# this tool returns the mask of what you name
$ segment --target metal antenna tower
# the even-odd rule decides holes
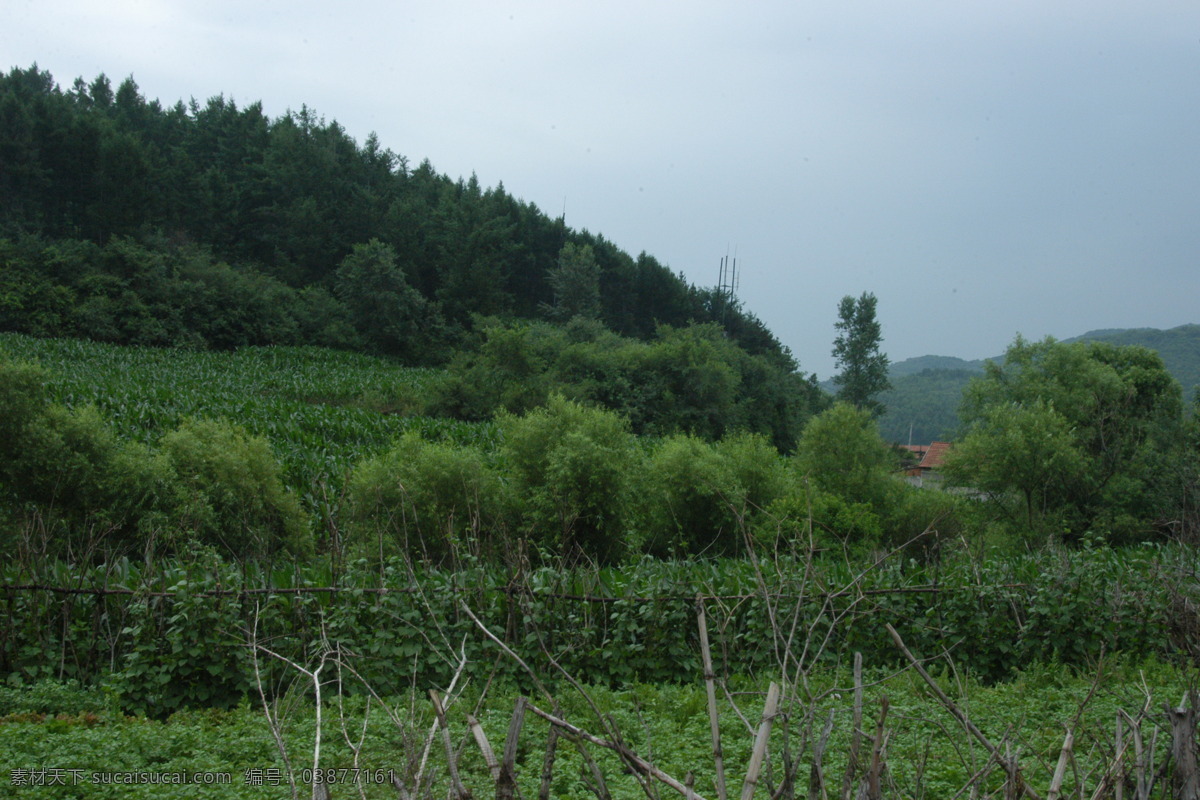
[[[728,310],[736,300],[736,293],[740,284],[740,275],[738,271],[736,249],[731,262],[728,252],[720,261],[717,294],[722,299],[721,308],[722,322],[728,317]]]

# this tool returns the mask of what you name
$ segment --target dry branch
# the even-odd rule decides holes
[[[643,774],[654,778],[682,795],[687,795],[687,788],[679,781],[637,755],[624,746],[593,735],[558,717],[530,704],[527,710],[544,719],[552,725],[562,729],[568,735],[616,752],[630,767]],[[698,800],[705,800],[701,796],[693,792],[693,796]]]
[[[916,657],[909,650],[898,633],[890,624],[886,624],[886,629],[898,648],[934,693],[943,706],[987,749],[989,753],[1003,764],[1009,777],[1009,783],[1016,784],[1013,788],[1018,791],[1018,795],[1022,793],[1033,800],[1041,800],[1040,796],[1021,779],[1014,759],[1010,760],[1001,755],[999,750],[987,738],[970,720],[968,716],[953,702],[927,672]]]
[[[823,760],[828,741],[832,731],[835,717],[835,711],[831,709],[821,733],[813,749],[813,760],[810,772],[809,789],[808,796],[809,800],[826,800],[827,797],[823,769]]]

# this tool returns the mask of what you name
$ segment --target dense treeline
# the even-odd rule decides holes
[[[476,315],[552,319],[557,295],[552,278],[565,246],[587,248],[597,267],[598,319],[619,335],[652,337],[659,326],[718,321],[749,353],[771,355],[791,370],[797,365],[762,323],[715,291],[694,288],[646,253],[633,258],[600,236],[573,230],[504,190],[438,174],[427,160],[415,167],[370,135],[363,145],[307,108],[270,120],[258,102],[242,108],[222,96],[168,106],[144,98],[131,77],[114,89],[105,75],[62,91],[50,74],[33,66],[0,77],[0,255],[6,268],[0,291],[0,328],[40,335],[78,335],[120,343],[212,346],[306,343],[368,349],[425,362],[443,359]],[[338,272],[357,247],[373,241],[387,251],[390,267],[373,275],[383,302],[404,301],[387,311],[410,315],[403,322],[431,332],[421,347],[397,347],[395,338],[363,336],[381,305],[361,302],[363,287],[339,286]]]

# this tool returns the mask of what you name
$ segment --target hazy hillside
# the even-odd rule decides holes
[[[958,371],[982,372],[984,360],[976,360],[970,361],[951,356],[926,355],[907,359],[903,361],[895,363],[890,366],[890,375],[893,382],[902,377],[917,375],[930,370],[939,371],[945,370]]]
[[[958,426],[957,409],[963,389],[972,376],[982,372],[984,360],[971,361],[949,356],[926,355],[904,360],[891,365],[892,389],[881,397],[889,411],[880,420],[881,431],[887,440],[901,443],[920,443],[953,438]],[[1139,345],[1158,351],[1168,369],[1181,384],[1187,397],[1193,397],[1196,385],[1200,385],[1200,325],[1190,324],[1166,330],[1148,328],[1095,330],[1064,341],[1105,341],[1120,345]]]

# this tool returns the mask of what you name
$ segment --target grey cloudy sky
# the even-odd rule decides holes
[[[306,104],[362,141],[373,130],[387,148],[454,177],[476,175],[556,216],[565,207],[568,226],[600,233],[633,255],[645,250],[698,285],[715,285],[720,257],[737,249],[742,299],[797,355],[803,369],[828,377],[838,299],[874,291],[891,359],[934,353],[975,358],[1000,354],[1015,335],[1070,337],[1098,327],[1171,327],[1200,320],[1200,4],[1194,0],[780,1],[433,2],[158,0],[8,1],[0,25],[0,50],[9,66],[39,65],[67,87],[78,76],[134,77],[146,97],[166,103],[222,93],[243,105],[260,99],[272,118]]]

